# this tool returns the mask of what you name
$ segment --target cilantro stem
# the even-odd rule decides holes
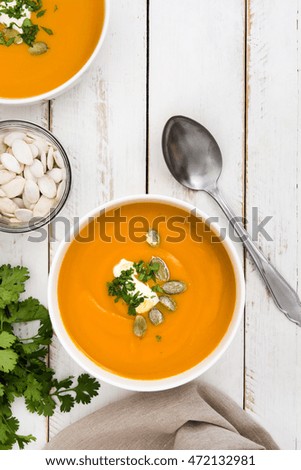
[[[74,388],[68,388],[70,389],[66,389],[58,390],[50,394],[50,396],[57,396],[57,397],[63,394],[71,392],[76,392],[76,389]]]

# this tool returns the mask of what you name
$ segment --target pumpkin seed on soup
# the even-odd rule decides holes
[[[137,315],[135,318],[133,327],[133,331],[136,337],[142,338],[145,334],[147,329],[147,324],[145,318],[141,315]]]
[[[47,44],[43,42],[36,42],[28,49],[31,55],[39,55],[43,54],[47,52],[48,48]]]
[[[152,257],[150,264],[153,265],[157,265],[160,267],[159,268],[155,273],[155,277],[160,281],[168,281],[170,277],[170,273],[168,268],[167,265],[164,260],[159,257]]]
[[[151,229],[147,232],[146,237],[146,241],[150,246],[155,247],[159,245],[160,243],[160,236],[159,234],[156,230],[152,229]]]
[[[167,281],[162,287],[162,288],[165,293],[173,295],[183,293],[187,288],[186,284],[184,282],[180,281]]]
[[[159,302],[164,306],[170,311],[174,312],[175,311],[177,307],[177,303],[170,297],[166,295],[167,296],[160,296],[159,298]]]
[[[159,309],[155,308],[151,309],[148,315],[149,315],[149,319],[151,323],[155,326],[157,326],[163,323],[164,319],[164,317],[162,313]]]

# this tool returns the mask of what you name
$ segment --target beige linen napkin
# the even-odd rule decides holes
[[[180,449],[247,450],[279,449],[269,434],[228,397],[213,387],[203,383],[194,382],[184,386],[164,392],[140,393],[107,406],[63,430],[44,448],[48,450],[149,450],[153,449],[160,450]]]

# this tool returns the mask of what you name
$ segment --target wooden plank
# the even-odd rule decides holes
[[[288,2],[284,0],[248,0],[248,116],[247,213],[250,220],[252,208],[259,207],[260,217],[274,216],[266,228],[273,241],[269,242],[261,236],[258,243],[294,288],[298,287],[298,270],[301,266],[299,237],[300,233],[300,223],[298,211],[300,211],[300,150],[299,136],[300,120],[300,84],[299,80],[301,35],[299,10],[300,2]],[[300,400],[301,382],[301,365],[300,356],[301,344],[300,329],[290,322],[278,311],[250,262],[247,263],[247,271],[246,374],[246,408],[260,419],[283,449],[301,448],[301,404]]]
[[[149,122],[150,150],[149,192],[170,195],[192,202],[211,216],[219,216],[222,224],[227,227],[225,220],[217,206],[206,194],[186,190],[173,180],[164,163],[161,148],[161,137],[164,124],[171,115],[182,114],[193,118],[205,125],[217,139],[224,156],[224,169],[220,185],[238,215],[242,213],[243,208],[244,138],[244,0],[230,0],[226,2],[219,0],[164,0],[150,0],[150,37]],[[241,404],[243,400],[243,326],[226,354],[204,377],[224,390]]]
[[[104,46],[93,68],[79,85],[64,96],[54,100],[52,108],[52,128],[66,147],[70,157],[73,173],[73,187],[71,196],[63,213],[70,220],[76,216],[80,216],[99,204],[120,196],[145,192],[146,132],[146,3],[139,0],[118,0],[111,3],[111,15],[108,33]],[[124,396],[128,393],[102,383],[101,394],[88,406],[78,406],[69,414],[56,413],[50,421],[50,436],[54,435],[64,427],[104,405]],[[56,340],[51,349],[51,363],[60,377],[71,374],[78,375],[81,371]],[[56,230],[56,239],[60,240],[63,236],[62,230]],[[52,254],[57,243],[52,243]]]
[[[0,233],[0,265],[9,263],[12,265],[22,265],[27,266],[30,270],[31,278],[26,285],[26,297],[32,296],[37,298],[46,305],[47,297],[48,261],[48,241],[37,243],[27,241],[30,234],[16,235]],[[23,399],[17,399],[13,406],[13,411],[20,422],[20,434],[32,434],[38,438],[36,442],[30,444],[26,449],[37,449],[42,447],[46,441],[47,435],[47,419],[27,412]],[[48,128],[48,102],[42,103],[44,104],[28,107],[11,108],[2,106],[0,110],[0,120],[13,119],[24,119],[34,122]],[[22,335],[27,335],[28,327],[22,326]]]

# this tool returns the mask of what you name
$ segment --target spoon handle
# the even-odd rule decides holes
[[[241,239],[245,247],[258,269],[270,292],[277,306],[287,317],[291,321],[301,327],[301,302],[296,292],[286,281],[283,277],[273,266],[263,254],[256,246],[252,240],[249,234],[245,229],[228,204],[221,195],[217,188],[214,188],[207,191],[216,201],[224,212],[235,230]]]

